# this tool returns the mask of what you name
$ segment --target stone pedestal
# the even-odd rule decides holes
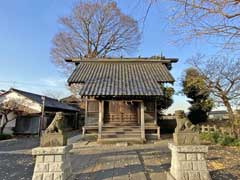
[[[172,153],[171,166],[170,173],[167,173],[167,180],[210,180],[211,178],[207,169],[207,163],[206,165],[205,155],[208,151],[208,147],[203,145],[175,145],[171,143],[169,143],[168,147],[169,147]]]
[[[47,147],[38,147],[32,150],[32,155],[36,156],[36,160],[35,164],[34,173],[32,179],[33,180],[67,180],[72,179],[72,171],[70,162],[69,157],[69,152],[72,148],[72,144],[68,146]]]
[[[43,147],[51,147],[62,146],[66,146],[67,144],[67,138],[65,134],[57,133],[45,133],[41,136],[40,141],[40,146]]]
[[[193,132],[188,132],[190,133],[183,132],[185,133],[179,132],[181,133],[173,133],[173,141],[175,145],[199,145],[200,143],[199,133]]]

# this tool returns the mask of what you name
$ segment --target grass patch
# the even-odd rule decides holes
[[[225,146],[240,146],[240,139],[234,138],[230,136],[221,134],[222,133],[216,132],[212,132],[210,133],[200,133],[200,137],[202,140],[209,141],[214,144],[219,144]]]
[[[12,135],[6,134],[0,134],[0,140],[2,140],[11,139],[12,137]]]

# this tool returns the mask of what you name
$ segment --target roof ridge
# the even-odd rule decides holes
[[[174,63],[178,61],[178,58],[172,58],[158,57],[154,57],[150,58],[146,57],[140,58],[142,57],[138,57],[120,58],[112,58],[108,57],[104,58],[87,58],[83,57],[85,58],[66,58],[65,61],[68,62],[80,63],[81,62],[157,62],[170,63]]]
[[[54,100],[59,101],[59,100],[45,95],[39,94],[34,93],[22,90],[14,88],[9,89],[15,91],[16,91],[20,93],[23,92],[21,93],[26,93],[34,95],[43,97]]]

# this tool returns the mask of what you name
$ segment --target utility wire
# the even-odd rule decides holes
[[[34,86],[37,87],[47,87],[56,88],[65,87],[63,86],[55,85],[43,84],[29,83],[25,82],[13,81],[0,81],[0,84],[10,84],[14,86],[18,84],[21,85],[33,86],[34,88]]]

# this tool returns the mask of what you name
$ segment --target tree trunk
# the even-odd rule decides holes
[[[2,135],[6,125],[7,125],[8,121],[8,118],[6,114],[4,114],[5,121],[0,129],[0,134]]]
[[[225,106],[226,107],[228,112],[229,118],[231,125],[231,131],[235,134],[236,131],[235,130],[234,119],[235,121],[234,113],[230,103],[229,102],[227,98],[228,97],[222,97],[223,102]]]

